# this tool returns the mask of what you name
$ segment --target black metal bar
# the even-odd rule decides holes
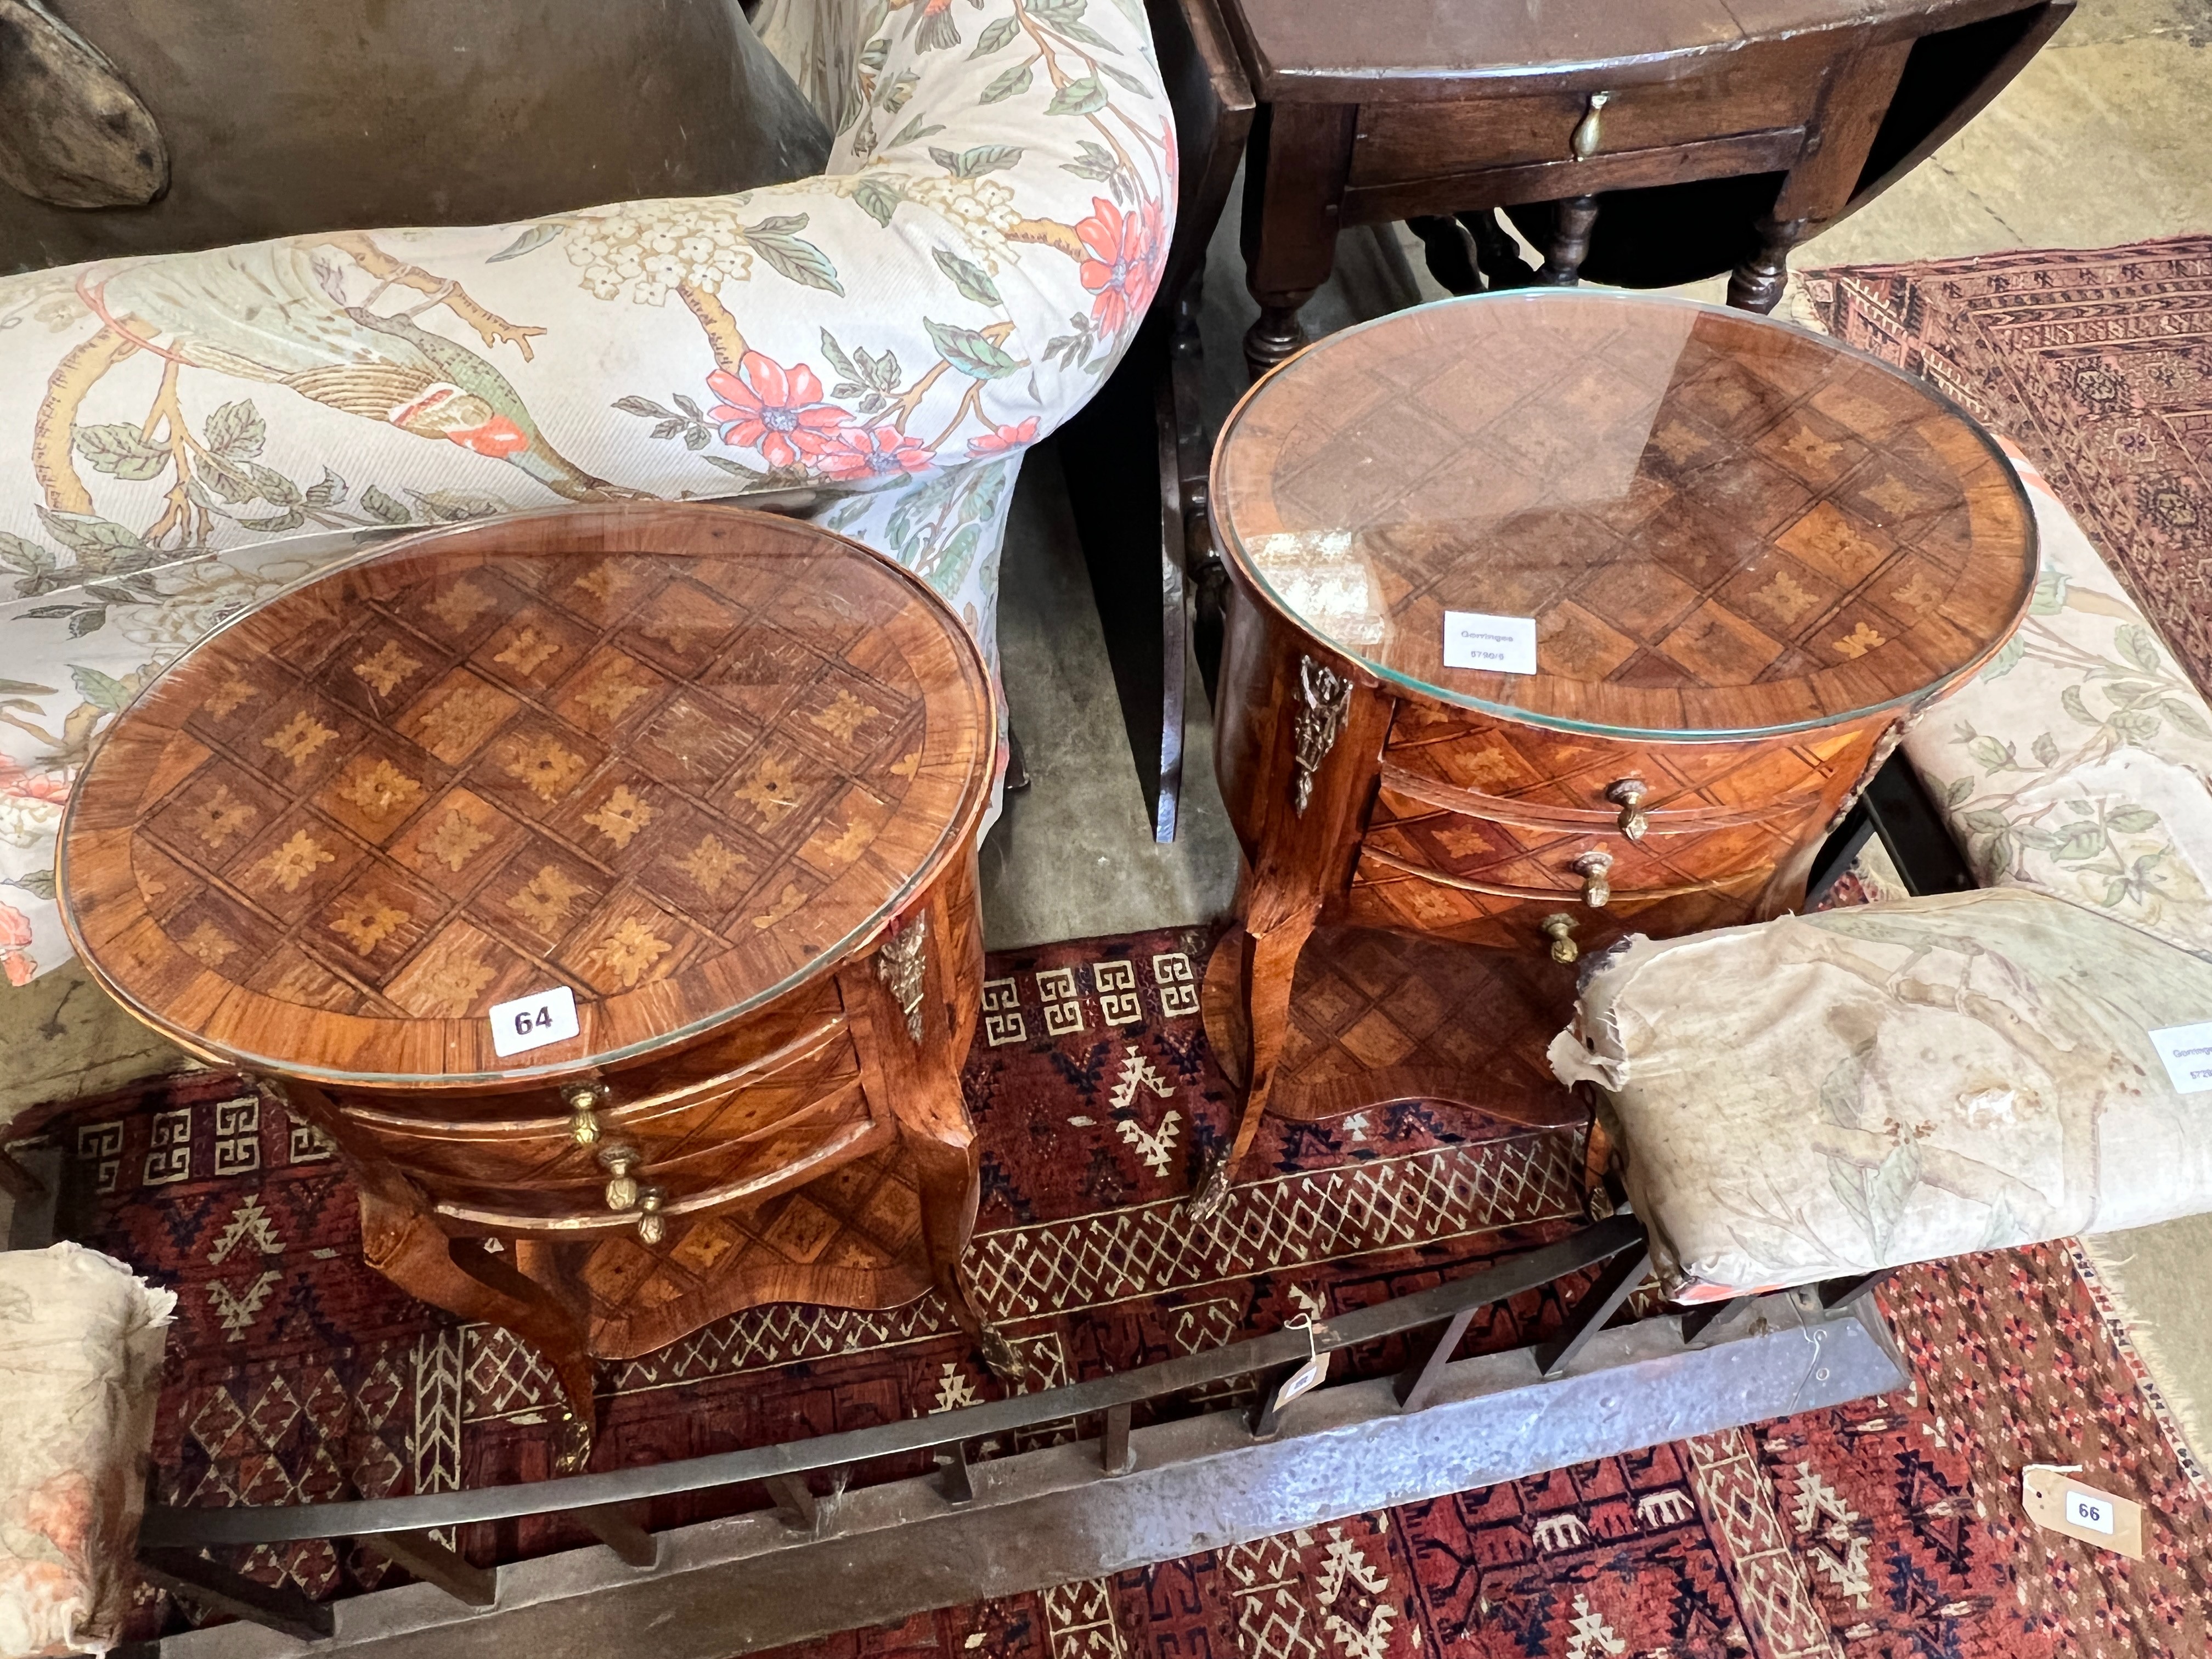
[[[1680,1332],[1686,1344],[1693,1341],[1712,1325],[1738,1306],[1753,1298],[1739,1296],[1702,1304],[1690,1308],[1680,1316]]]
[[[1537,1349],[1534,1355],[1540,1375],[1548,1379],[1559,1376],[1577,1353],[1601,1330],[1649,1272],[1650,1258],[1648,1243],[1644,1248],[1616,1255],[1579,1303],[1562,1340]]]
[[[157,1588],[185,1595],[209,1609],[250,1621],[307,1642],[329,1638],[335,1631],[334,1615],[330,1605],[315,1601],[289,1583],[270,1586],[251,1580],[186,1548],[142,1549],[137,1560],[142,1577]]]
[[[1297,1363],[1279,1366],[1264,1375],[1258,1397],[1247,1414],[1250,1432],[1256,1437],[1268,1437],[1278,1431],[1280,1420],[1279,1397],[1283,1384],[1299,1371],[1306,1362],[1302,1360]]]
[[[45,1183],[33,1172],[20,1163],[3,1149],[0,1149],[0,1194],[4,1194],[17,1204],[27,1204],[45,1192]]]
[[[432,1584],[467,1606],[489,1607],[496,1601],[496,1571],[476,1566],[422,1531],[393,1531],[365,1535],[361,1540],[415,1577]]]
[[[1894,1274],[1899,1270],[1894,1267],[1882,1268],[1866,1274],[1836,1278],[1823,1281],[1817,1287],[1818,1298],[1823,1309],[1832,1310],[1840,1308],[1868,1294]]]
[[[1102,1468],[1108,1476],[1120,1476],[1131,1473],[1135,1466],[1130,1439],[1132,1409],[1128,1403],[1120,1403],[1109,1407],[1104,1414],[1101,1445]]]
[[[1808,878],[1803,908],[1809,911],[1817,908],[1841,877],[1848,872],[1875,830],[1870,811],[1863,799],[1853,806],[1838,828],[1827,838],[1815,855]]]
[[[1402,1410],[1418,1411],[1428,1403],[1453,1353],[1478,1309],[1463,1309],[1443,1324],[1415,1335],[1413,1352],[1407,1365],[1393,1382],[1393,1393]]]
[[[641,1526],[629,1505],[609,1504],[579,1509],[565,1512],[629,1565],[644,1570],[654,1566],[658,1558],[658,1540]]]
[[[956,1439],[947,1444],[940,1456],[941,1471],[939,1480],[939,1490],[947,1503],[957,1506],[972,1504],[975,1498],[966,1441]]]
[[[796,1527],[811,1530],[819,1525],[819,1503],[805,1475],[770,1475],[763,1482],[789,1523]]]
[[[1929,797],[1917,773],[1901,752],[1893,755],[1869,782],[1861,801],[1907,887],[1915,896],[1969,890],[1977,884],[1942,817]]]
[[[759,1448],[589,1475],[404,1498],[302,1505],[193,1510],[149,1505],[139,1535],[146,1545],[224,1546],[427,1530],[684,1493],[932,1449],[955,1437],[973,1441],[1191,1390],[1303,1359],[1309,1354],[1309,1335],[1301,1330],[1275,1332],[1115,1375],[921,1418]],[[1625,1215],[1607,1219],[1556,1243],[1425,1291],[1333,1317],[1315,1336],[1322,1351],[1354,1346],[1435,1323],[1466,1307],[1487,1305],[1598,1264],[1644,1243],[1642,1224]]]

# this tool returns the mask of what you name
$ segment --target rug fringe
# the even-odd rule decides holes
[[[2126,1258],[2113,1258],[2110,1244],[2092,1237],[2066,1241],[2069,1256],[2123,1361],[2137,1384],[2147,1407],[2179,1465],[2185,1470],[2200,1497],[2212,1503],[2212,1482],[2197,1448],[2205,1443],[2202,1413],[2194,1399],[2180,1386],[2175,1369],[2163,1353],[2151,1326],[2134,1319],[2126,1308],[2124,1267]]]

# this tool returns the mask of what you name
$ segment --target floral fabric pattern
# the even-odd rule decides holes
[[[0,1252],[0,1395],[7,1400],[7,1433],[0,1437],[0,1659],[104,1651],[117,1640],[137,1584],[134,1555],[152,1445],[167,1326],[175,1308],[174,1292],[150,1288],[120,1262],[70,1243],[39,1251]]]
[[[2026,622],[1975,680],[1959,690],[1905,738],[1904,750],[1944,811],[1981,884],[2033,886],[2112,913],[2188,950],[2212,952],[2212,710],[2039,473],[2013,451],[2037,515],[2042,548],[2041,576]]]
[[[1878,1268],[2164,1221],[2212,1207],[2212,1131],[2175,1089],[2148,1034],[2212,1015],[2212,963],[2095,908],[2015,885],[1828,911],[1659,943],[1640,938],[1601,961],[1583,988],[1574,1030],[1554,1040],[1552,1063],[1565,1081],[1593,1080],[1607,1096],[1636,1210],[1653,1226],[1672,1291],[1694,1298],[1865,1273]]]
[[[817,0],[763,12],[763,36],[838,132],[825,175],[726,198],[630,203],[496,228],[347,232],[0,277],[0,973],[18,986],[69,955],[52,902],[55,835],[70,784],[99,731],[161,666],[222,621],[387,532],[569,501],[764,495],[918,570],[961,614],[994,664],[998,556],[1020,453],[1077,410],[1117,361],[1157,285],[1170,231],[1177,165],[1171,119],[1138,0]]]

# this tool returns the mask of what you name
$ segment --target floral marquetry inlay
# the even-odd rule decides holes
[[[592,1054],[732,1017],[837,968],[836,940],[870,938],[888,908],[972,848],[991,773],[994,722],[985,670],[965,629],[916,579],[870,552],[805,525],[716,507],[595,508],[437,532],[289,592],[185,654],[125,714],[77,782],[64,881],[89,963],[117,994],[181,1037],[269,1069],[489,1078],[521,1065],[586,1066]],[[574,993],[582,1036],[508,1063],[492,1053],[487,1010],[558,986]],[[127,882],[101,888],[91,872],[116,852],[130,860]],[[107,945],[147,926],[168,949]],[[208,997],[210,975],[233,981],[240,994]],[[428,1020],[448,1033],[423,1042],[406,1030]]]
[[[1462,708],[1621,737],[1732,732],[1851,717],[1944,688],[1974,668],[2022,614],[2036,576],[2035,529],[2016,479],[1990,437],[1919,380],[1814,335],[1752,315],[1670,299],[1540,289],[1415,308],[1329,337],[1282,367],[1237,409],[1217,447],[1210,500],[1225,555],[1257,591],[1360,671]],[[1533,622],[1534,672],[1446,660],[1447,615]]]

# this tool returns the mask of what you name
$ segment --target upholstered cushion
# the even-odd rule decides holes
[[[1670,1290],[1689,1299],[1862,1273],[1887,1266],[2167,1219],[2212,1207],[2212,1093],[2179,1095],[2148,1033],[2212,1020],[2212,965],[2104,910],[2017,886],[1830,911],[1659,943],[1638,937],[1592,965],[1571,1030],[1553,1042],[1552,1063],[1563,1079],[1598,1084],[1614,1127],[1634,1206],[1652,1229]]]
[[[1081,405],[1120,356],[1157,285],[1175,203],[1176,141],[1140,1],[922,0],[898,8],[823,0],[830,28],[774,31],[797,78],[843,117],[827,175],[728,198],[633,203],[489,228],[378,231],[303,238],[0,278],[0,975],[18,984],[68,957],[50,898],[56,824],[86,744],[149,676],[222,618],[358,548],[362,533],[574,501],[767,493],[920,570],[967,621],[994,660],[997,560],[1019,453]]]
[[[166,1326],[174,1308],[174,1294],[144,1285],[124,1264],[66,1242],[45,1250],[0,1253],[0,1659],[106,1650],[116,1639],[137,1579],[132,1562],[153,1436]]]
[[[2191,950],[2212,951],[2212,712],[2041,475],[2013,452],[2036,513],[2042,550],[2042,574],[2027,621],[1978,678],[1929,712],[1906,739],[1903,750],[1942,809],[1981,885],[2032,885],[2102,909]]]

